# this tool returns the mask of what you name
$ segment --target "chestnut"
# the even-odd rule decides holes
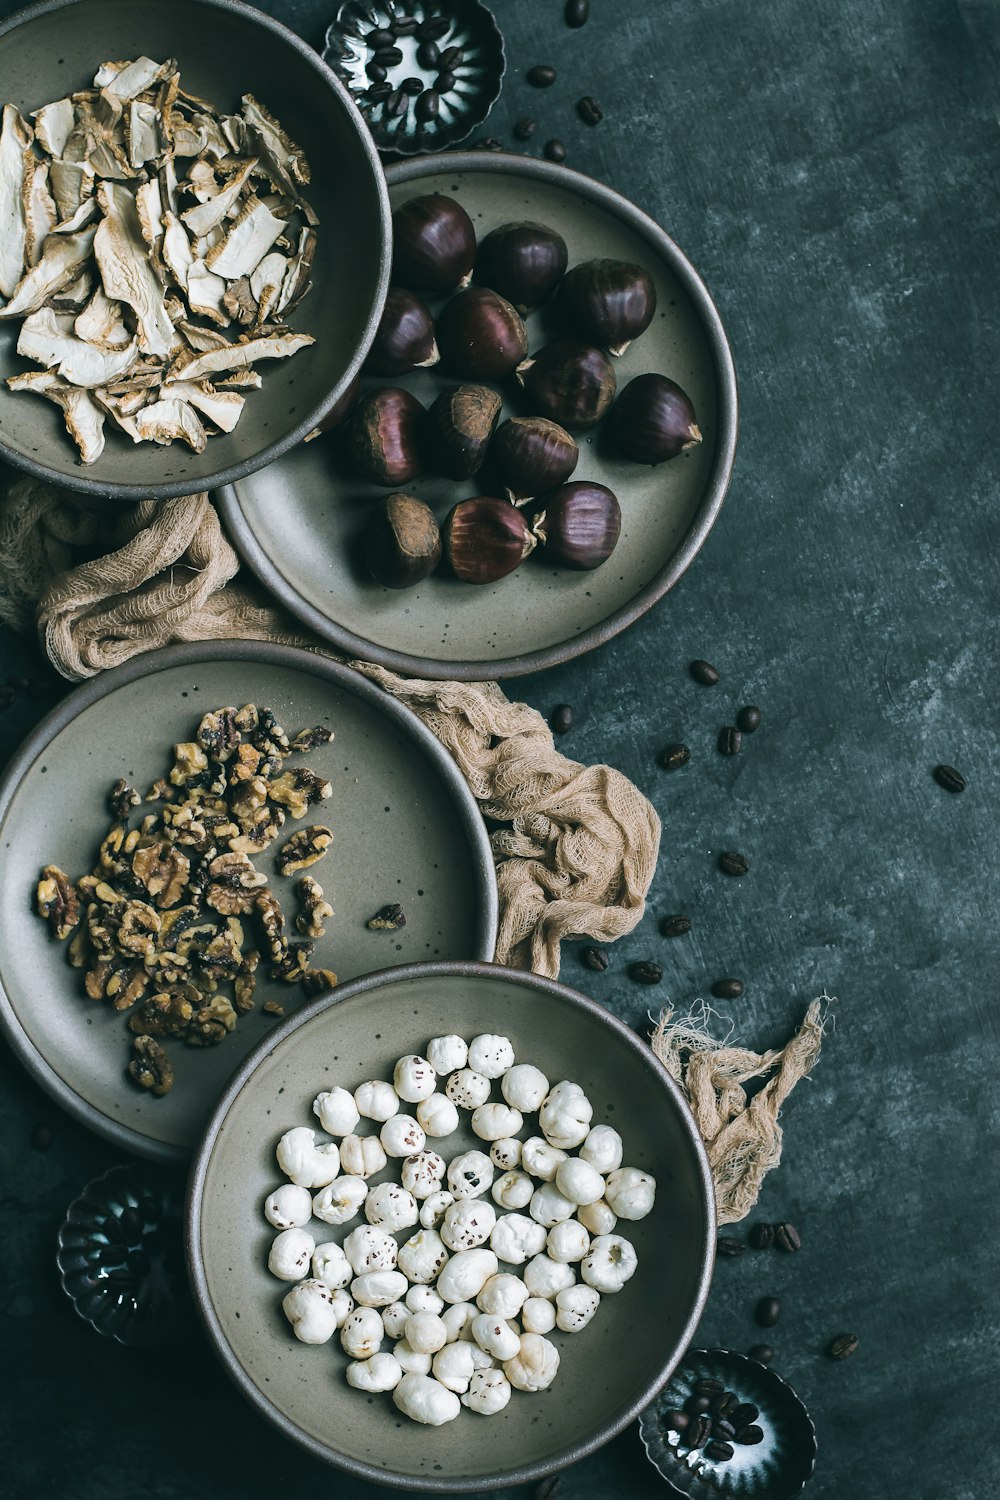
[[[395,492],[379,500],[366,529],[364,540],[365,562],[374,578],[387,587],[397,589],[410,587],[420,582],[430,574],[440,561],[442,548],[440,532],[432,511],[423,501],[404,493]]]
[[[366,372],[382,376],[401,375],[417,367],[427,367],[437,363],[440,357],[434,335],[434,325],[430,312],[420,298],[404,287],[390,286],[380,321],[365,364]]]
[[[497,581],[515,570],[537,543],[521,511],[502,499],[491,497],[477,497],[458,502],[443,525],[444,552],[456,577],[465,582],[481,585]]]
[[[457,480],[470,478],[482,466],[502,405],[500,396],[489,387],[465,384],[442,391],[430,408],[426,425],[428,446],[435,468],[446,477]]]
[[[318,426],[305,437],[307,442],[325,432],[341,427],[351,415],[359,399],[361,379],[359,372],[353,379]]]
[[[588,428],[596,424],[608,409],[616,391],[616,378],[610,360],[602,350],[576,340],[562,339],[545,346],[534,356],[517,367],[517,376],[531,405],[536,412],[566,427]]]
[[[475,257],[476,240],[473,222],[462,205],[447,195],[432,193],[406,200],[393,214],[393,258],[394,280],[411,289],[439,293],[450,291],[469,282]]]
[[[597,568],[609,558],[618,541],[621,528],[621,512],[618,500],[609,488],[593,481],[579,481],[564,484],[547,497],[542,508],[533,519],[532,531],[545,546],[547,555],[573,569],[590,570]]]
[[[507,300],[489,288],[472,287],[460,292],[446,304],[438,318],[438,340],[444,361],[460,375],[473,379],[500,379],[512,373],[527,352],[527,334],[520,316]]]
[[[359,474],[377,484],[393,487],[416,477],[420,470],[418,441],[420,428],[425,413],[420,401],[403,388],[385,387],[366,396],[356,408],[350,427],[350,450],[353,463]]]
[[[542,417],[511,417],[496,430],[490,449],[490,459],[504,485],[507,498],[514,504],[520,504],[564,482],[575,470],[579,457],[576,441],[558,424]]]
[[[503,225],[489,233],[480,245],[476,258],[475,278],[478,283],[491,288],[506,298],[522,316],[543,304],[555,289],[566,270],[568,253],[565,241],[557,232],[535,222],[517,222]]]
[[[641,463],[655,464],[672,458],[703,441],[697,424],[694,406],[686,393],[676,382],[660,374],[648,373],[636,377],[624,388],[613,410],[610,425],[615,440],[621,452],[627,457]]]
[[[649,327],[657,306],[656,287],[649,273],[637,264],[613,259],[595,259],[575,266],[565,277],[560,288],[559,303],[565,325],[577,334],[590,339],[616,356],[623,354],[630,342],[638,337]]]

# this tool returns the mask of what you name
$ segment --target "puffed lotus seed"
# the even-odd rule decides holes
[[[478,1197],[492,1186],[495,1174],[495,1168],[488,1156],[476,1149],[461,1154],[453,1159],[447,1170],[447,1180],[449,1189],[457,1199]]]
[[[580,1270],[583,1281],[602,1294],[611,1294],[619,1292],[636,1270],[637,1264],[636,1252],[630,1242],[619,1235],[612,1234],[595,1238],[587,1255],[581,1263]]]
[[[311,1261],[313,1277],[331,1289],[339,1289],[347,1286],[354,1277],[355,1272],[341,1245],[332,1241],[316,1244]]]
[[[434,1093],[436,1085],[436,1074],[429,1060],[415,1054],[401,1057],[396,1063],[393,1076],[393,1085],[399,1098],[409,1103],[416,1103],[427,1098]]]
[[[411,1193],[415,1200],[425,1200],[440,1190],[446,1169],[446,1164],[443,1158],[434,1151],[422,1150],[404,1159],[401,1169],[401,1180],[404,1187]]]
[[[317,1143],[314,1131],[308,1127],[295,1127],[280,1138],[276,1151],[278,1165],[285,1174],[296,1185],[311,1189],[321,1188],[334,1180],[340,1171],[340,1152],[335,1142]]]
[[[508,1104],[525,1114],[537,1112],[550,1089],[549,1080],[541,1070],[529,1064],[520,1064],[512,1067],[505,1073],[501,1081],[501,1091]]]
[[[416,1118],[428,1137],[433,1138],[443,1138],[449,1136],[458,1128],[459,1122],[458,1110],[454,1102],[443,1093],[434,1092],[418,1103],[416,1109]]]
[[[528,1298],[528,1289],[521,1278],[509,1273],[498,1273],[488,1279],[476,1299],[479,1309],[483,1312],[508,1319],[515,1318]]]
[[[411,1315],[411,1311],[404,1301],[393,1303],[381,1310],[385,1336],[394,1340],[402,1339],[406,1321]]]
[[[520,1347],[520,1339],[506,1319],[493,1314],[480,1313],[473,1319],[471,1327],[474,1340],[481,1350],[502,1362],[518,1354]]]
[[[510,1213],[501,1217],[497,1222],[490,1239],[491,1248],[499,1259],[513,1265],[522,1265],[533,1256],[541,1252],[545,1244],[546,1232],[544,1227],[529,1217],[516,1213]]]
[[[272,1242],[268,1257],[268,1269],[279,1279],[287,1281],[297,1281],[306,1276],[315,1247],[315,1239],[303,1228],[290,1228],[279,1233]]]
[[[592,1235],[603,1235],[610,1234],[616,1226],[617,1217],[603,1198],[595,1203],[578,1207],[577,1216],[579,1220]]]
[[[379,1136],[382,1147],[389,1158],[404,1158],[423,1151],[426,1143],[425,1132],[414,1117],[398,1113],[383,1124]]]
[[[589,1132],[593,1108],[579,1085],[566,1080],[556,1084],[546,1097],[539,1111],[539,1123],[543,1134],[548,1142],[563,1150],[569,1150],[582,1144]]]
[[[445,1212],[452,1202],[456,1201],[454,1195],[445,1189],[433,1193],[422,1202],[419,1218],[422,1227],[430,1229],[438,1228],[443,1221]]]
[[[336,1327],[341,1330],[346,1319],[355,1308],[354,1300],[350,1296],[347,1290],[343,1288],[338,1288],[331,1291],[332,1304],[336,1317]]]
[[[321,1092],[313,1102],[313,1112],[318,1118],[323,1129],[330,1135],[343,1136],[354,1131],[360,1120],[360,1113],[357,1108],[353,1094],[338,1086],[332,1090]]]
[[[517,1210],[528,1206],[535,1190],[534,1181],[525,1172],[517,1170],[509,1170],[494,1182],[491,1192],[492,1197],[498,1206],[508,1209]]]
[[[359,1306],[375,1307],[379,1308],[393,1304],[405,1295],[407,1288],[407,1278],[397,1270],[379,1270],[365,1273],[354,1278],[350,1285],[350,1293]]]
[[[421,1229],[400,1247],[398,1253],[398,1267],[407,1277],[410,1282],[425,1284],[433,1282],[449,1259],[449,1253],[439,1234],[434,1229]],[[439,1295],[445,1297],[439,1286]]]
[[[491,1203],[481,1199],[461,1199],[453,1203],[446,1211],[440,1232],[442,1240],[449,1249],[456,1252],[473,1249],[483,1244],[490,1238],[497,1220],[496,1212]]]
[[[554,1182],[544,1183],[534,1192],[529,1207],[529,1213],[534,1220],[548,1228],[572,1216],[575,1211],[576,1205],[559,1191]]]
[[[412,1419],[426,1425],[439,1426],[456,1418],[461,1410],[460,1401],[455,1393],[430,1376],[406,1373],[393,1391],[393,1400],[399,1410]]]
[[[547,1254],[537,1254],[525,1267],[523,1278],[532,1298],[546,1298],[554,1301],[559,1291],[574,1284],[576,1278],[572,1267],[568,1263],[555,1262]]]
[[[443,1300],[432,1287],[424,1284],[414,1284],[409,1287],[404,1300],[407,1310],[412,1313],[428,1313],[441,1314],[445,1307]]]
[[[454,1254],[441,1271],[437,1284],[438,1294],[448,1303],[472,1301],[476,1298],[489,1277],[497,1273],[499,1267],[497,1255],[490,1249],[476,1248]]]
[[[620,1167],[623,1159],[623,1143],[620,1134],[609,1125],[597,1125],[590,1130],[580,1149],[579,1155],[604,1176]]]
[[[369,1223],[393,1233],[418,1223],[419,1212],[416,1198],[406,1187],[392,1182],[382,1182],[370,1191],[365,1202],[365,1214]]]
[[[599,1292],[591,1286],[578,1284],[558,1292],[556,1299],[556,1320],[558,1328],[564,1332],[573,1333],[580,1331],[590,1322],[597,1310],[600,1300]]]
[[[512,1045],[507,1037],[490,1034],[481,1034],[473,1039],[469,1045],[468,1058],[468,1066],[489,1079],[498,1079],[514,1065],[514,1053]]]
[[[384,1329],[380,1313],[373,1307],[359,1307],[350,1313],[343,1324],[340,1335],[342,1348],[352,1359],[364,1360],[378,1352],[384,1335]]]
[[[350,1134],[342,1139],[340,1151],[341,1163],[346,1174],[366,1179],[383,1170],[387,1161],[386,1154],[377,1136],[360,1137],[355,1134]]]
[[[486,1103],[476,1108],[472,1115],[471,1123],[473,1131],[481,1139],[492,1142],[516,1135],[523,1125],[523,1118],[520,1112],[508,1105],[497,1103]]]
[[[581,1223],[574,1219],[569,1219],[559,1223],[550,1229],[546,1241],[546,1252],[554,1261],[568,1263],[580,1262],[588,1252],[590,1247],[590,1236]]]
[[[535,1136],[527,1139],[522,1145],[522,1169],[544,1183],[554,1180],[559,1166],[568,1158],[566,1152],[552,1145],[541,1137]]]
[[[545,1334],[551,1331],[556,1325],[556,1313],[554,1303],[546,1298],[538,1297],[529,1297],[522,1306],[521,1319],[524,1331]]]
[[[526,1333],[521,1335],[519,1353],[504,1363],[503,1370],[512,1386],[527,1392],[536,1392],[548,1388],[555,1379],[559,1367],[560,1357],[557,1349],[549,1340],[538,1334]]]
[[[604,1180],[600,1173],[589,1163],[578,1157],[570,1158],[559,1166],[556,1174],[555,1185],[559,1193],[575,1205],[585,1205],[598,1201],[604,1195]]]
[[[412,1349],[417,1353],[436,1354],[448,1341],[447,1328],[441,1317],[431,1313],[414,1313],[408,1317],[404,1331],[406,1340]]]
[[[405,1373],[429,1375],[431,1370],[432,1356],[428,1353],[419,1353],[413,1350],[404,1338],[394,1345],[393,1353],[398,1362]]]
[[[458,1302],[445,1306],[441,1316],[447,1330],[448,1342],[455,1342],[466,1337],[471,1338],[471,1324],[479,1309],[473,1304],[469,1302]]]
[[[633,1221],[642,1219],[652,1210],[655,1198],[655,1180],[651,1175],[631,1166],[612,1171],[607,1179],[604,1196],[612,1210],[619,1218]]]
[[[354,1100],[360,1116],[383,1123],[398,1112],[401,1101],[390,1083],[379,1080],[370,1080],[360,1085],[354,1092]]]
[[[392,1235],[381,1229],[371,1225],[357,1227],[343,1241],[343,1251],[358,1276],[374,1270],[392,1270],[396,1268],[399,1248]]]
[[[432,1358],[432,1370],[434,1377],[448,1389],[459,1394],[467,1390],[476,1366],[470,1342],[460,1340],[449,1343]]]
[[[354,1388],[367,1393],[381,1393],[393,1390],[403,1377],[403,1371],[397,1359],[391,1353],[376,1353],[367,1360],[354,1361],[348,1365],[346,1372],[347,1383]]]
[[[367,1182],[360,1176],[340,1176],[314,1196],[312,1203],[312,1214],[326,1223],[337,1226],[347,1223],[356,1216],[366,1199],[368,1192]]]
[[[290,1183],[282,1186],[271,1193],[265,1201],[264,1208],[265,1217],[272,1226],[280,1230],[301,1227],[308,1223],[312,1215],[312,1195],[308,1189]]]
[[[502,1171],[508,1171],[516,1168],[520,1165],[522,1144],[518,1138],[508,1137],[493,1141],[489,1153],[490,1158],[494,1165]]]
[[[490,1081],[484,1075],[469,1068],[462,1068],[449,1076],[445,1085],[446,1096],[459,1107],[472,1110],[486,1102],[490,1093]]]
[[[426,1049],[426,1057],[438,1075],[445,1076],[466,1067],[468,1056],[468,1046],[464,1039],[456,1035],[453,1034],[432,1039]]]
[[[318,1345],[329,1341],[337,1329],[337,1316],[333,1303],[333,1295],[329,1288],[318,1281],[311,1279],[302,1281],[288,1292],[282,1300],[282,1307],[297,1339],[304,1343]]]
[[[463,1405],[478,1414],[490,1416],[502,1411],[510,1401],[512,1393],[512,1387],[503,1371],[499,1369],[474,1370],[468,1389],[460,1398]]]

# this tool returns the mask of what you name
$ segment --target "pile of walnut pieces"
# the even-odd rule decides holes
[[[59,405],[85,465],[95,462],[104,450],[106,418],[136,443],[182,441],[201,454],[211,432],[231,432],[242,414],[245,390],[260,387],[259,361],[288,357],[315,339],[289,330],[285,319],[309,289],[318,217],[299,191],[311,178],[305,154],[252,94],[243,95],[240,112],[226,115],[182,88],[177,63],[139,59],[102,63],[90,87],[32,112],[33,127],[11,103],[4,106],[0,134],[0,292],[6,300],[0,318],[23,318],[16,351],[41,368],[7,378],[9,389],[36,393]]]
[[[235,1028],[238,1017],[252,1009],[258,970],[263,960],[272,980],[299,984],[308,996],[334,987],[338,979],[331,971],[310,966],[315,944],[333,913],[317,880],[299,873],[322,860],[334,837],[326,826],[307,826],[291,834],[276,852],[280,875],[298,875],[296,928],[302,938],[288,939],[282,905],[253,861],[279,836],[287,816],[298,819],[332,793],[331,783],[306,768],[286,764],[293,753],[306,753],[334,738],[325,726],[304,729],[291,741],[270,710],[249,704],[240,709],[225,706],[203,716],[193,741],[175,744],[173,768],[142,797],[122,779],[114,785],[109,799],[115,820],[102,843],[94,870],[74,883],[57,865],[46,865],[37,888],[37,909],[59,941],[70,937],[69,962],[84,971],[86,995],[129,1012],[128,1027],[135,1037],[128,1072],[134,1083],[160,1097],[171,1089],[174,1071],[160,1039],[174,1037],[198,1047],[217,1045]],[[129,829],[130,815],[143,803],[160,805]],[[271,1015],[284,1012],[273,999],[261,1007]]]

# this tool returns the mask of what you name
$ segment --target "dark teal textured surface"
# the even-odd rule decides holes
[[[562,974],[635,1023],[663,998],[685,1006],[725,973],[746,979],[746,997],[723,1006],[748,1044],[777,1045],[822,990],[838,997],[837,1024],[816,1074],[788,1102],[784,1163],[764,1186],[761,1215],[794,1219],[804,1236],[799,1256],[754,1252],[720,1265],[698,1342],[744,1348],[758,1339],[751,1308],[762,1292],[783,1296],[776,1365],[809,1404],[821,1443],[813,1499],[983,1500],[1000,1492],[994,1416],[1000,1395],[996,1274],[998,677],[1000,658],[996,432],[997,268],[996,7],[939,0],[768,0],[593,0],[591,24],[578,33],[562,27],[562,0],[499,0],[510,64],[505,91],[486,130],[510,142],[512,121],[530,112],[542,122],[535,142],[562,136],[571,164],[618,187],[665,224],[704,276],[731,334],[742,393],[742,436],[730,498],[702,555],[672,595],[624,636],[588,658],[515,687],[538,708],[572,702],[578,725],[561,743],[570,755],[617,764],[649,794],[664,818],[663,849],[647,918],[594,977],[568,947]],[[5,1402],[0,1409],[0,1492],[14,1500],[239,1500],[278,1493],[330,1493],[353,1500],[385,1493],[326,1472],[253,1420],[202,1347],[189,1362],[110,1347],[75,1320],[54,1276],[54,1231],[66,1203],[115,1153],[69,1125],[5,1055],[0,1058]],[[632,1431],[564,1476],[560,1500],[652,1499],[664,1491]],[[737,759],[716,755],[715,732],[747,700],[761,704],[765,722]],[[316,0],[265,6],[318,42],[326,9]],[[2,714],[0,751],[10,751],[47,699]],[[692,744],[691,767],[670,777],[657,768],[657,750],[675,738]],[[857,1356],[840,1366],[822,1356],[828,1338],[850,1328],[863,1340]],[[666,972],[657,991],[628,983],[625,965],[654,957]],[[743,849],[753,868],[741,882],[718,875],[714,859],[725,848]],[[658,917],[682,909],[695,919],[691,936],[668,943],[657,934]],[[930,779],[941,759],[961,767],[970,786],[951,798]],[[693,685],[684,665],[705,655],[724,675],[714,691]],[[526,68],[552,60],[560,80],[544,94],[523,84]],[[600,98],[606,120],[589,130],[571,108],[584,92]],[[28,670],[29,648],[4,636],[4,671]],[[36,1120],[52,1123],[55,1149],[35,1153],[28,1138]]]

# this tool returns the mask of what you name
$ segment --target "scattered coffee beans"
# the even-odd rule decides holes
[[[747,1248],[745,1242],[737,1238],[728,1236],[722,1236],[717,1239],[716,1251],[719,1256],[728,1257],[735,1257],[743,1254]]]
[[[960,772],[950,765],[943,764],[935,767],[933,774],[936,780],[941,787],[951,793],[958,794],[966,789],[966,780]]]
[[[734,978],[727,978],[716,981],[712,986],[711,992],[717,999],[731,1000],[740,998],[744,992],[744,985],[741,980]]]
[[[690,917],[682,914],[665,916],[661,924],[661,932],[665,937],[675,938],[691,932],[692,924]]]
[[[666,1410],[661,1419],[661,1427],[667,1431],[674,1431],[680,1433],[686,1431],[690,1423],[690,1416],[685,1412],[678,1409]]]
[[[782,1222],[775,1227],[775,1243],[777,1248],[787,1253],[796,1253],[801,1247],[801,1238],[794,1225]]]
[[[424,88],[423,82],[420,78],[414,77],[408,77],[402,81],[400,86],[404,93],[410,96],[416,96],[422,93]]]
[[[766,1296],[759,1300],[755,1309],[755,1320],[760,1327],[773,1327],[779,1321],[781,1309],[779,1298],[772,1296]]]
[[[451,19],[446,16],[433,16],[426,19],[414,28],[419,39],[424,40],[438,41],[448,32],[451,26]],[[399,22],[397,21],[394,29],[398,30]]]
[[[524,117],[515,124],[513,132],[515,138],[522,141],[530,139],[535,133],[537,129],[537,121],[530,117]]]
[[[749,862],[743,854],[735,851],[727,851],[720,856],[719,865],[722,871],[732,877],[742,877],[749,871]]]
[[[377,50],[394,45],[394,31],[387,29],[379,29],[369,32],[364,39],[372,49]]]
[[[653,962],[647,961],[633,962],[629,967],[628,972],[631,979],[636,982],[649,985],[654,985],[660,983],[663,976],[661,968]]]
[[[572,728],[574,721],[574,712],[570,704],[560,704],[555,706],[550,717],[550,726],[555,733],[562,734],[567,732]]]
[[[546,88],[553,84],[557,76],[555,68],[548,65],[537,65],[529,69],[526,75],[526,80],[531,87]]]
[[[755,1421],[759,1414],[759,1409],[752,1403],[740,1403],[732,1413],[731,1420],[734,1427],[738,1430]]]
[[[594,946],[588,946],[581,951],[581,960],[587,968],[599,972],[607,970],[610,960],[606,949]]]
[[[707,1412],[711,1401],[710,1395],[696,1393],[685,1399],[684,1410],[691,1416],[697,1416]]]
[[[763,1430],[754,1424],[759,1412],[754,1403],[742,1402],[737,1394],[726,1389],[722,1381],[708,1377],[695,1381],[691,1395],[685,1401],[682,1411],[668,1410],[661,1419],[661,1428],[667,1433],[675,1433],[679,1436],[673,1451],[686,1458],[696,1449],[702,1449],[705,1458],[718,1463],[728,1462],[734,1455],[734,1444],[751,1445],[763,1441]],[[761,1363],[766,1363],[774,1354],[767,1346],[758,1346],[750,1357],[759,1357]]]
[[[682,743],[670,743],[664,750],[661,757],[661,764],[669,771],[674,771],[681,768],[689,763],[691,756],[690,748]]]
[[[762,1442],[764,1435],[760,1425],[752,1424],[738,1430],[734,1440],[741,1445],[756,1445]]]
[[[577,29],[585,25],[589,17],[590,7],[589,0],[567,0],[564,13],[567,26]]]
[[[706,686],[712,686],[717,685],[720,679],[720,673],[712,664],[702,659],[696,659],[690,663],[689,671],[692,677],[699,683]]]
[[[725,1386],[722,1381],[712,1377],[705,1377],[696,1381],[693,1388],[696,1394],[711,1397],[725,1393]]]
[[[416,55],[418,63],[423,67],[429,69],[436,67],[440,61],[440,49],[434,41],[423,41],[418,47]]]
[[[591,96],[585,96],[578,101],[576,106],[578,115],[587,124],[592,126],[598,124],[603,118],[603,111],[598,101]]]
[[[443,69],[452,69],[464,61],[464,52],[462,48],[457,46],[452,46],[445,49],[441,54],[439,61],[439,66]]]
[[[766,1344],[758,1344],[751,1347],[747,1352],[748,1357],[763,1365],[768,1365],[773,1361],[775,1354],[774,1348]]]
[[[700,1448],[711,1436],[711,1424],[710,1419],[703,1415],[692,1421],[684,1440],[684,1445],[689,1448]]]
[[[560,163],[564,161],[567,153],[564,143],[558,139],[552,139],[546,143],[543,149],[545,157],[554,163]]]
[[[763,1249],[770,1248],[775,1243],[775,1228],[771,1223],[759,1222],[752,1227],[749,1234],[749,1242],[754,1248]]]
[[[394,35],[399,36],[413,35],[418,29],[418,23],[415,17],[407,15],[403,15],[394,18],[391,24]]]
[[[726,755],[734,755],[740,753],[742,746],[742,736],[739,730],[731,726],[724,726],[718,735],[718,748],[720,753]]]
[[[375,56],[378,63],[387,68],[395,66],[402,62],[403,55],[400,48],[393,46],[389,46],[378,50]]]
[[[439,96],[435,90],[427,89],[416,101],[414,112],[417,120],[426,123],[438,117],[440,104]]]
[[[455,73],[449,70],[445,70],[438,73],[434,86],[436,91],[439,95],[450,92],[455,86],[457,81]]]
[[[752,734],[759,728],[762,718],[761,710],[755,705],[746,705],[739,710],[736,719],[737,725],[743,733]]]
[[[843,1333],[834,1338],[828,1346],[828,1353],[830,1358],[839,1361],[849,1358],[857,1351],[860,1341],[858,1335],[851,1333]]]
[[[734,1453],[733,1447],[728,1442],[712,1439],[703,1450],[706,1457],[714,1461],[726,1461],[732,1458]]]

